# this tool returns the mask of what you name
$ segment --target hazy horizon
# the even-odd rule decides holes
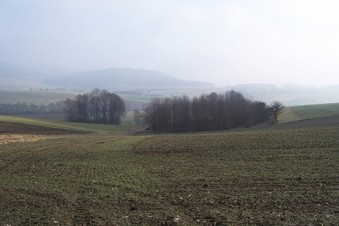
[[[133,68],[159,71],[179,79],[205,81],[221,86],[256,83],[310,85],[314,86],[339,84],[339,42],[339,16],[337,12],[339,2],[332,0],[317,1],[298,0],[275,1],[265,0],[253,1],[245,0],[241,1],[229,0],[201,1],[185,0],[177,2],[167,0],[161,1],[119,1],[61,0],[55,1],[33,0],[26,1],[18,0],[1,0],[0,5],[0,28],[2,32],[0,39],[0,62],[18,66],[30,71],[53,75],[73,73],[89,70],[97,70],[111,68]]]

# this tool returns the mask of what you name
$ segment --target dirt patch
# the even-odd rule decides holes
[[[38,135],[20,134],[0,134],[0,145],[3,144],[11,143],[16,142],[32,142],[41,140],[45,139],[54,138],[58,136],[48,136]]]

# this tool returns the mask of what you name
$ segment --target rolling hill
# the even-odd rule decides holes
[[[159,88],[157,89],[166,88],[174,88],[197,87],[210,87],[214,85],[211,83],[195,81],[181,80],[160,72],[151,70],[134,69],[124,68],[110,68],[112,69],[89,71],[68,75],[48,78],[43,81],[44,84],[68,88],[69,89],[91,89],[99,87],[101,88],[121,90],[128,89],[140,89]]]
[[[318,119],[332,117],[338,117],[339,119],[339,103],[333,103],[329,104],[321,104],[307,105],[288,107],[286,108],[279,118],[280,118],[280,122],[290,122],[303,120],[314,119]]]
[[[135,136],[119,133],[107,133],[108,127],[91,128],[87,125],[60,124],[52,121],[37,121],[15,117],[4,119],[0,117],[0,207],[1,211],[0,225],[321,225],[339,225],[337,214],[338,186],[338,153],[339,125],[334,127],[296,128],[275,129],[267,131],[250,131],[246,130],[208,133],[147,135]],[[86,131],[90,130],[101,133],[80,133]],[[27,125],[18,124],[19,120]],[[6,119],[9,123],[2,123]]]
[[[313,128],[320,127],[324,128],[337,127],[339,126],[339,103],[333,103],[331,104],[319,104],[298,106],[288,107],[285,108],[283,113],[279,117],[279,123],[277,124],[267,126],[267,125],[258,126],[257,128],[254,127],[253,129],[260,129],[258,130],[265,129],[273,130],[280,129],[290,129]]]
[[[43,76],[44,75],[38,72],[32,72],[27,70],[19,65],[10,64],[2,62],[0,62],[0,90],[14,90],[12,89],[21,90],[26,90],[30,88],[36,88],[40,86],[39,82]]]
[[[80,123],[70,122],[52,119],[40,118],[31,117],[9,116],[0,116],[0,122],[14,123],[22,125],[34,126],[43,128],[52,129],[58,129],[82,132],[124,132],[133,130],[138,127],[134,123],[131,115],[127,115],[126,117],[122,118],[122,122],[121,125],[102,124],[86,123]],[[1,134],[1,129],[0,132]]]

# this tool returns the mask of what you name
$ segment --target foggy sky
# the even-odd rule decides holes
[[[339,84],[339,0],[213,0],[209,1],[197,0],[95,0],[0,0],[0,62],[22,65],[32,71],[41,71],[49,74],[66,73],[97,69],[116,68],[137,68],[157,70],[181,79],[192,79],[212,82],[220,86],[247,83],[272,83],[279,84],[292,83],[308,85],[324,85]]]

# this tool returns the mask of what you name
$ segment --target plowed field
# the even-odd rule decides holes
[[[97,133],[87,134],[60,134],[46,133],[51,139],[43,139],[32,142],[15,142],[0,145],[0,225],[30,225],[34,224],[59,225],[245,225],[339,225],[339,128],[335,127],[328,128],[320,127],[307,129],[282,129],[274,131],[249,131],[178,135],[133,136]],[[21,130],[21,135],[29,135],[31,130],[27,131]]]

